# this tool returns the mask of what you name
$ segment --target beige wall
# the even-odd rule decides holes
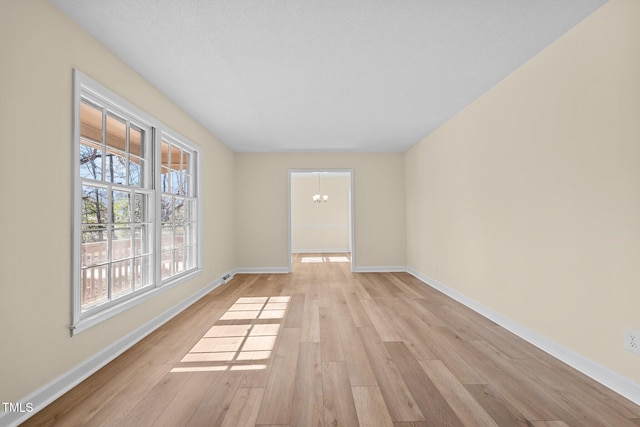
[[[469,297],[640,384],[640,356],[623,350],[623,329],[627,326],[640,330],[640,79],[640,3],[636,0],[612,0],[406,153],[408,265]]]
[[[233,179],[234,155],[207,132],[46,0],[3,0],[0,16],[0,138],[2,158],[0,173],[3,193],[0,212],[0,323],[2,330],[0,349],[0,401],[15,401],[28,395],[79,363],[199,290],[234,267],[233,212]],[[74,66],[140,108],[202,146],[202,196],[204,272],[200,276],[116,317],[73,337],[69,336],[71,288],[71,185],[73,168],[71,162],[72,90],[72,70]]]
[[[639,383],[638,356],[622,350],[622,332],[625,325],[639,330],[640,272],[640,143],[640,3],[635,0],[613,0],[405,154],[329,153],[234,154],[46,0],[4,0],[0,19],[0,140],[2,159],[0,175],[4,195],[0,212],[0,324],[3,328],[0,363],[0,399],[7,402],[23,398],[208,284],[233,267],[287,267],[287,182],[289,169],[354,169],[356,267],[409,266]],[[75,67],[202,146],[203,275],[76,336],[69,337],[71,278],[71,70]]]
[[[293,169],[354,169],[355,239],[356,267],[391,266],[405,266],[404,163],[404,155],[398,153],[237,153],[236,159],[235,181],[236,185],[236,232],[237,266],[243,268],[288,267],[288,170]]]
[[[316,203],[312,200],[312,196],[318,193],[318,173],[314,174],[292,174],[291,179],[291,228],[292,252],[349,252],[349,248],[350,230],[349,232],[350,210],[349,205],[350,177],[345,174],[336,174],[320,173],[320,186],[321,194],[330,196],[328,202]]]

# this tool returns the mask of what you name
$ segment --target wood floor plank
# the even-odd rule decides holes
[[[394,289],[391,289],[391,286],[387,286],[381,285],[378,274],[374,273],[360,273],[359,278],[363,288],[371,299],[378,298],[394,298],[399,291],[394,285]]]
[[[152,425],[186,383],[191,374],[168,372],[161,381],[157,384],[139,401],[131,400],[137,404],[132,409],[127,412],[119,412],[125,415],[119,422],[118,426],[127,427],[149,426]],[[122,395],[128,398],[127,394]]]
[[[244,375],[240,387],[245,388],[265,388],[268,382],[271,372],[274,356],[274,352],[271,351],[267,359],[263,359],[255,361],[255,364],[260,366],[262,368],[258,369],[248,370],[244,371]]]
[[[604,425],[611,425],[632,427],[632,423],[626,418],[607,405],[606,401],[593,397],[585,390],[579,388],[572,385],[570,381],[564,380],[561,375],[558,375],[558,371],[551,371],[547,369],[542,365],[534,360],[528,359],[517,359],[513,361],[515,368],[532,380],[546,385],[558,395],[562,397],[568,407],[578,408],[576,406],[583,406],[582,410],[585,416]]]
[[[532,353],[541,351],[513,334],[509,333],[499,326],[495,325],[496,326],[483,327],[481,335],[481,339],[487,341],[495,347],[497,347],[510,358],[519,358],[523,359],[533,357]]]
[[[349,306],[346,300],[346,297],[342,288],[340,287],[336,287],[331,289],[331,297],[333,304],[333,308],[334,312],[337,317],[351,317],[351,314]]]
[[[397,297],[403,296],[409,298],[415,299],[418,298],[422,298],[422,295],[413,288],[404,283],[401,279],[397,277],[397,273],[381,273],[381,275],[385,277],[388,281],[397,287],[399,291]]]
[[[501,426],[530,427],[530,425],[526,418],[494,389],[492,385],[484,384],[469,384],[464,387],[472,394],[474,398],[493,419]]]
[[[211,385],[221,373],[219,372],[194,372],[190,373],[176,373],[176,375],[189,375],[183,387],[178,390],[174,397],[160,413],[152,426],[157,427],[169,427],[179,425],[186,425],[202,401],[202,397],[205,396]]]
[[[488,417],[500,426],[640,426],[640,407],[576,371],[406,273],[352,273],[347,262],[300,263],[300,258],[315,254],[295,255],[292,274],[238,274],[228,283],[219,286],[110,363],[22,424],[28,426],[116,425],[121,426],[181,425],[268,426],[312,426],[337,423],[407,427],[440,426],[457,419],[467,425],[492,424]],[[249,316],[251,304],[264,305],[269,305]],[[319,254],[326,262],[332,255]]]
[[[258,415],[264,392],[264,388],[240,388],[237,391],[222,422],[221,427],[251,427],[255,425],[257,420]]]
[[[213,425],[217,426],[221,425],[225,417],[233,399],[242,381],[242,373],[235,371],[225,371],[212,383],[201,399],[201,401],[186,425],[190,427],[197,427],[205,425]]]
[[[419,317],[423,322],[430,326],[446,326],[443,322],[442,318],[435,315],[426,309],[423,304],[418,303],[419,299],[408,298],[404,297],[394,298],[393,308],[398,315],[403,316],[411,315]]]
[[[136,380],[131,382],[125,389],[112,399],[98,412],[91,418],[90,423],[93,426],[122,426],[125,422],[126,417],[143,397],[152,389],[166,377],[170,370],[170,366],[164,365],[149,365],[138,375]]]
[[[291,417],[291,410],[295,381],[295,375],[298,358],[299,344],[299,329],[293,328],[282,328],[281,335],[276,350],[268,382],[266,386],[258,418],[258,424],[289,424]]]
[[[407,319],[412,316],[398,316],[396,324],[399,336],[401,337],[401,341],[407,346],[417,360],[431,360],[438,359],[438,357],[425,340],[421,331],[413,328],[412,325],[418,321]]]
[[[303,316],[301,327],[300,340],[302,342],[311,342],[320,343],[320,324],[319,303],[317,298],[306,298],[304,307]]]
[[[589,426],[598,426],[602,424],[587,415],[584,411],[577,411],[558,393],[536,380],[524,375],[516,366],[517,359],[511,359],[484,341],[477,341],[472,344],[487,363],[492,364],[495,370],[491,378],[491,382],[498,390],[505,397],[529,420],[563,420],[570,425]],[[518,381],[513,380],[518,377]]]
[[[371,322],[383,342],[398,342],[402,340],[401,336],[400,336],[389,312],[385,308],[381,307],[373,300],[362,300],[361,303]]]
[[[369,299],[373,298],[369,294],[365,288],[363,284],[364,277],[360,274],[355,274],[351,276],[351,280],[349,281],[350,285],[348,289],[345,289],[345,291],[349,291],[354,293],[357,296],[358,300]]]
[[[44,426],[56,424],[65,426],[64,419],[70,416],[70,412],[80,412],[73,417],[84,417],[83,410],[77,410],[77,408],[82,408],[83,401],[90,398],[98,391],[103,388],[105,384],[112,376],[114,371],[119,370],[127,365],[127,357],[122,357],[114,360],[49,405],[43,410],[37,413],[26,421],[23,425]],[[136,356],[142,353],[139,351],[135,351]],[[152,335],[156,334],[159,331],[155,331]],[[124,354],[131,354],[128,351]]]
[[[466,426],[490,426],[497,427],[498,425],[494,419],[487,413],[481,405],[464,387],[446,367],[440,360],[424,360],[419,362],[422,367],[459,419]]]
[[[534,427],[568,427],[570,426],[563,421],[558,420],[554,420],[552,421],[530,421],[531,426]]]
[[[102,376],[103,386],[96,389],[91,393],[83,397],[77,402],[66,402],[67,405],[71,405],[75,410],[68,408],[60,410],[55,416],[55,425],[69,426],[73,426],[89,424],[91,419],[112,401],[120,396],[127,387],[143,375],[143,372],[135,367],[127,364],[122,359],[114,361],[110,364],[109,369],[102,369],[97,373],[100,378]],[[38,416],[29,421],[36,423],[40,422]],[[118,371],[114,372],[110,369],[115,369]]]
[[[378,385],[366,351],[360,336],[351,316],[342,316],[337,319],[339,332],[350,381],[352,386]]]
[[[479,318],[480,316],[466,307],[463,308],[456,304],[449,305],[440,307],[441,312],[440,316],[446,318],[447,318],[447,327],[452,330],[464,341],[472,341],[481,339],[485,329],[485,325]]]
[[[291,296],[284,324],[284,328],[301,328],[303,316],[304,309],[305,297],[303,294],[295,294]]]
[[[424,323],[420,318],[414,316],[404,317],[411,328],[421,331],[424,342],[437,356],[440,361],[441,359],[463,384],[484,384],[488,383],[487,379],[476,367],[469,363],[463,355],[466,355],[464,347],[460,346],[456,339],[452,338],[448,331],[447,327],[431,327]]]
[[[354,426],[358,425],[358,418],[345,362],[322,362],[322,376],[324,407],[324,424],[327,426]]]
[[[290,296],[296,293],[295,290],[297,286],[297,277],[294,275],[287,274],[285,279],[284,280],[284,285],[281,290],[280,295],[286,296]]]
[[[536,364],[548,372],[551,378],[558,381],[558,385],[565,391],[578,390],[582,393],[586,393],[593,398],[605,403],[612,409],[625,418],[640,418],[640,406],[622,397],[603,385],[596,382],[584,374],[573,369],[564,363],[556,359],[547,356],[543,354],[538,354],[538,357],[531,357],[529,364]]]
[[[369,317],[363,307],[360,299],[355,292],[345,292],[345,298],[349,307],[349,309],[356,327],[363,327],[372,325]]]
[[[390,415],[379,387],[375,386],[364,386],[360,387],[352,387],[352,392],[355,404],[360,427],[393,427],[393,422]]]
[[[425,419],[413,396],[404,381],[402,376],[392,360],[384,344],[373,327],[364,327],[359,329],[362,341],[369,357],[370,362],[391,417],[393,421],[424,421]]]
[[[430,424],[424,421],[420,421],[418,422],[395,422],[393,423],[394,427],[432,427]]]
[[[319,307],[320,325],[320,344],[323,362],[334,361],[339,362],[344,361],[344,354],[338,328],[335,312],[333,307]]]
[[[319,343],[301,343],[299,349],[298,360],[292,407],[291,425],[296,426],[307,426],[312,427],[324,425],[323,410],[324,406],[323,389],[323,380],[321,352]]]
[[[397,367],[405,383],[413,396],[425,419],[430,425],[449,426],[462,426],[463,424],[440,391],[425,372],[418,361],[413,356],[407,347],[402,343],[384,343],[393,361]]]

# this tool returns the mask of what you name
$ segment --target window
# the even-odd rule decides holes
[[[164,126],[79,72],[74,71],[75,93],[74,154],[75,164],[74,197],[74,269],[72,334],[85,329],[199,272],[198,216],[198,147]]]
[[[187,271],[193,267],[197,247],[195,243],[196,222],[193,214],[196,206],[195,189],[193,183],[193,164],[194,154],[174,139],[164,136],[161,140],[161,172],[160,179],[161,209],[160,213],[161,231],[161,276],[163,280]]]

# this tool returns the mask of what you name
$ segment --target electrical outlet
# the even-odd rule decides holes
[[[640,354],[640,332],[633,330],[629,328],[625,328],[624,335],[624,348],[629,351]]]

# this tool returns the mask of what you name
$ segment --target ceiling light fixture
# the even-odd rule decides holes
[[[313,202],[318,204],[322,203],[326,203],[328,200],[328,195],[322,195],[320,189],[320,172],[318,172],[318,193],[312,196],[312,198]]]

